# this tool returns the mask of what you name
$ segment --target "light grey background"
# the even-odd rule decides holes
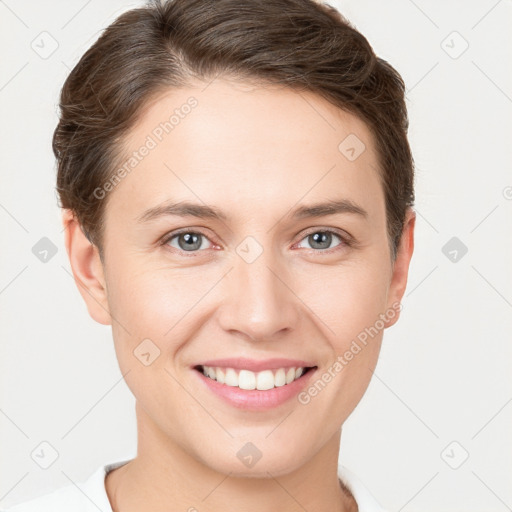
[[[416,162],[417,217],[416,245],[400,323],[386,332],[380,360],[366,395],[343,428],[340,462],[356,473],[383,506],[391,511],[512,511],[512,374],[511,370],[512,284],[512,148],[511,1],[335,0],[330,1],[368,38],[378,55],[390,61],[405,78],[410,116],[410,139]],[[122,379],[114,353],[110,328],[95,323],[89,316],[70,274],[55,191],[55,166],[50,140],[57,121],[57,95],[70,69],[110,22],[124,11],[143,2],[54,0],[44,2],[0,0],[1,73],[0,84],[1,165],[0,220],[2,237],[0,285],[1,330],[0,359],[0,507],[5,508],[58,487],[84,479],[100,465],[136,455],[136,432],[133,397]],[[58,251],[42,263],[31,250],[44,236],[50,239]],[[40,467],[51,462],[52,449],[59,457],[47,470]],[[463,256],[461,242],[469,249]]]

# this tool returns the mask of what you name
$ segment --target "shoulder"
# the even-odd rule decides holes
[[[354,473],[344,466],[338,466],[338,476],[341,481],[351,492],[358,506],[358,512],[387,512],[377,501],[366,486],[363,483]]]
[[[38,497],[33,498],[9,508],[4,512],[63,512],[71,510],[78,512],[84,512],[87,510],[85,501],[86,499],[76,487],[69,485]]]
[[[103,510],[104,506],[105,494],[103,483],[105,474],[105,467],[100,467],[84,481],[74,484],[69,484],[50,492],[15,505],[1,512],[98,512],[98,509]]]

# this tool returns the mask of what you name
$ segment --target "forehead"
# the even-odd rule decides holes
[[[275,216],[279,210],[284,212],[299,202],[308,203],[314,200],[347,197],[355,202],[366,203],[366,209],[375,213],[383,209],[383,199],[376,155],[372,135],[365,123],[355,116],[339,109],[311,92],[298,92],[285,87],[253,85],[216,78],[211,84],[200,83],[195,86],[163,92],[149,103],[124,141],[124,176],[115,187],[109,200],[109,208],[118,210],[126,218],[135,220],[147,209],[171,198],[219,205],[222,210],[227,209],[240,218],[251,215],[251,211]]]

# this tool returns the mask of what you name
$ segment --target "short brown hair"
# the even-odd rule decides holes
[[[61,207],[71,209],[91,242],[97,246],[102,256],[105,200],[97,200],[93,191],[111,178],[121,157],[121,142],[150,99],[165,90],[189,85],[193,79],[208,81],[221,75],[269,84],[280,84],[294,89],[310,91],[366,121],[375,139],[386,203],[387,230],[393,259],[400,241],[407,209],[414,201],[414,163],[407,137],[408,121],[403,80],[391,64],[376,56],[367,40],[334,7],[311,0],[152,0],[143,7],[129,10],[118,17],[86,52],[70,73],[63,86],[60,99],[60,119],[53,136],[53,150],[57,160],[57,189]]]

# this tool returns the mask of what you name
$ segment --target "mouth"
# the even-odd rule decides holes
[[[317,366],[292,366],[269,369],[265,369],[257,372],[246,369],[242,369],[229,367],[219,367],[203,365],[197,365],[192,368],[208,379],[214,381],[218,384],[225,386],[247,391],[255,390],[260,391],[268,391],[276,388],[287,387],[300,380],[303,380],[306,375],[317,369]]]

